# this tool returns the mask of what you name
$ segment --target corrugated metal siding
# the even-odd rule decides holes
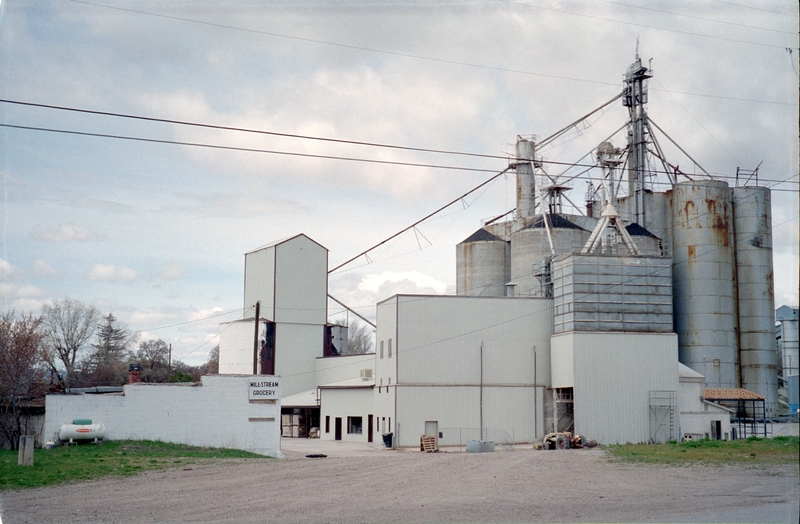
[[[276,246],[276,270],[275,274],[276,312],[275,321],[324,325],[327,320],[327,250],[306,237],[301,235]],[[320,340],[320,356],[322,342]]]
[[[552,333],[552,300],[537,298],[494,298],[438,296],[400,296],[398,338],[396,345],[399,366],[398,379],[402,384],[434,384],[473,385],[480,383],[481,369],[481,345],[483,345],[483,384],[532,384],[534,367],[534,347],[537,354],[537,377],[540,384],[549,384],[549,338]]]
[[[274,320],[274,286],[273,282],[275,265],[275,247],[271,247],[245,254],[245,271],[244,302],[243,306],[246,312],[246,316],[254,317],[254,310],[250,309],[260,300],[260,316],[270,320]]]
[[[648,442],[650,435],[649,391],[678,391],[677,353],[677,336],[673,334],[611,333],[573,333],[574,369],[574,391],[575,432],[604,444],[633,442]]]
[[[444,387],[422,386],[398,386],[397,393],[398,446],[407,447],[417,446],[426,421],[437,421],[442,437],[439,442],[445,446],[465,445],[467,440],[481,439],[481,390],[478,386]],[[536,439],[534,417],[535,413],[542,420],[543,414],[542,391],[538,393],[538,406],[534,407],[534,389],[530,387],[483,387],[483,438],[501,443],[529,443]],[[539,438],[544,433],[540,429]]]

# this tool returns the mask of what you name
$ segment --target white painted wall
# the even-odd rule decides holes
[[[252,375],[253,367],[254,322],[252,318],[248,320],[239,320],[220,324],[220,335],[219,339],[220,349],[219,373],[223,375],[230,374]],[[263,332],[265,322],[262,322],[262,327],[260,333]]]
[[[316,380],[318,385],[324,385],[351,379],[360,378],[360,373],[361,369],[371,369],[374,377],[375,363],[375,354],[366,354],[362,355],[349,355],[330,357],[319,357],[315,359]]]
[[[339,416],[342,420],[342,441],[359,442],[368,442],[368,426],[369,414],[374,414],[372,387],[355,387],[351,388],[320,388],[321,405],[320,420],[321,427],[320,438],[324,440],[335,440],[335,419]],[[348,433],[348,417],[362,417],[362,433],[358,434]],[[381,443],[381,434],[375,430],[373,434],[375,444]],[[326,417],[330,417],[329,433],[325,431],[326,424]]]
[[[250,308],[255,306],[256,302],[260,301],[260,317],[272,320],[276,317],[274,312],[275,298],[274,278],[275,270],[275,245],[269,245],[245,254],[244,297],[243,308],[245,312],[245,317],[255,317],[255,310]]]
[[[62,424],[68,423],[77,418],[88,418],[105,425],[107,440],[157,440],[198,446],[221,447],[244,450],[265,455],[280,456],[280,401],[272,404],[248,401],[250,376],[202,376],[202,385],[157,384],[140,384],[125,385],[123,395],[47,395],[46,400],[46,416],[44,434],[46,439],[52,438]]]
[[[731,435],[730,411],[722,407],[703,400],[702,393],[704,387],[704,377],[700,374],[679,363],[681,370],[681,375],[679,379],[678,402],[680,434],[680,438],[684,440],[687,436],[705,438],[711,438],[711,426],[713,421],[720,421],[723,439],[729,439]]]

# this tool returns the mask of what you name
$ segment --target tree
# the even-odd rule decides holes
[[[351,355],[368,353],[372,351],[374,346],[373,343],[372,333],[366,324],[362,324],[355,320],[350,321],[348,328],[348,343],[347,354]]]
[[[210,351],[207,362],[205,365],[204,374],[219,374],[219,345],[217,345]]]
[[[59,372],[59,364],[63,365],[65,372],[64,381],[65,385],[69,385],[70,375],[74,372],[77,355],[93,335],[100,315],[97,309],[93,306],[84,304],[79,301],[66,298],[62,300],[55,300],[52,305],[45,304],[42,309],[45,340],[42,355],[52,373],[57,376]]]
[[[169,347],[162,339],[154,340],[141,342],[135,356],[136,362],[142,365],[142,382],[167,382]]]
[[[13,310],[0,316],[0,444],[17,450],[20,435],[28,430],[23,431],[23,410],[32,400],[42,398],[45,392],[44,370],[40,367],[41,347],[43,338],[42,325],[42,318],[23,314],[17,320]]]
[[[111,312],[104,317],[98,326],[97,337],[97,342],[92,345],[94,351],[91,357],[91,361],[96,364],[120,362],[124,361],[128,355],[128,346],[134,343],[138,337],[138,334],[132,332],[123,324],[116,319]]]

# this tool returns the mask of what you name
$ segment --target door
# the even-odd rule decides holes
[[[342,418],[336,416],[335,421],[335,440],[342,440]]]
[[[439,447],[438,446],[438,421],[425,421],[425,433],[424,431],[425,436],[431,436],[435,437],[435,448],[438,452]]]
[[[369,413],[368,418],[368,442],[371,443],[373,442],[373,415]]]

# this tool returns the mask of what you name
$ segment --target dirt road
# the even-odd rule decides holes
[[[797,464],[773,467],[741,466],[709,466],[671,467],[614,463],[601,450],[539,451],[528,449],[481,454],[450,452],[431,454],[408,450],[384,450],[364,445],[326,447],[307,441],[298,447],[284,446],[285,460],[246,461],[218,466],[145,473],[131,478],[107,478],[99,481],[1,494],[0,509],[3,524],[82,522],[255,522],[304,523],[361,522],[555,522],[736,521],[797,522],[800,502],[800,481]],[[315,452],[328,453],[328,458],[310,459],[304,455]]]

